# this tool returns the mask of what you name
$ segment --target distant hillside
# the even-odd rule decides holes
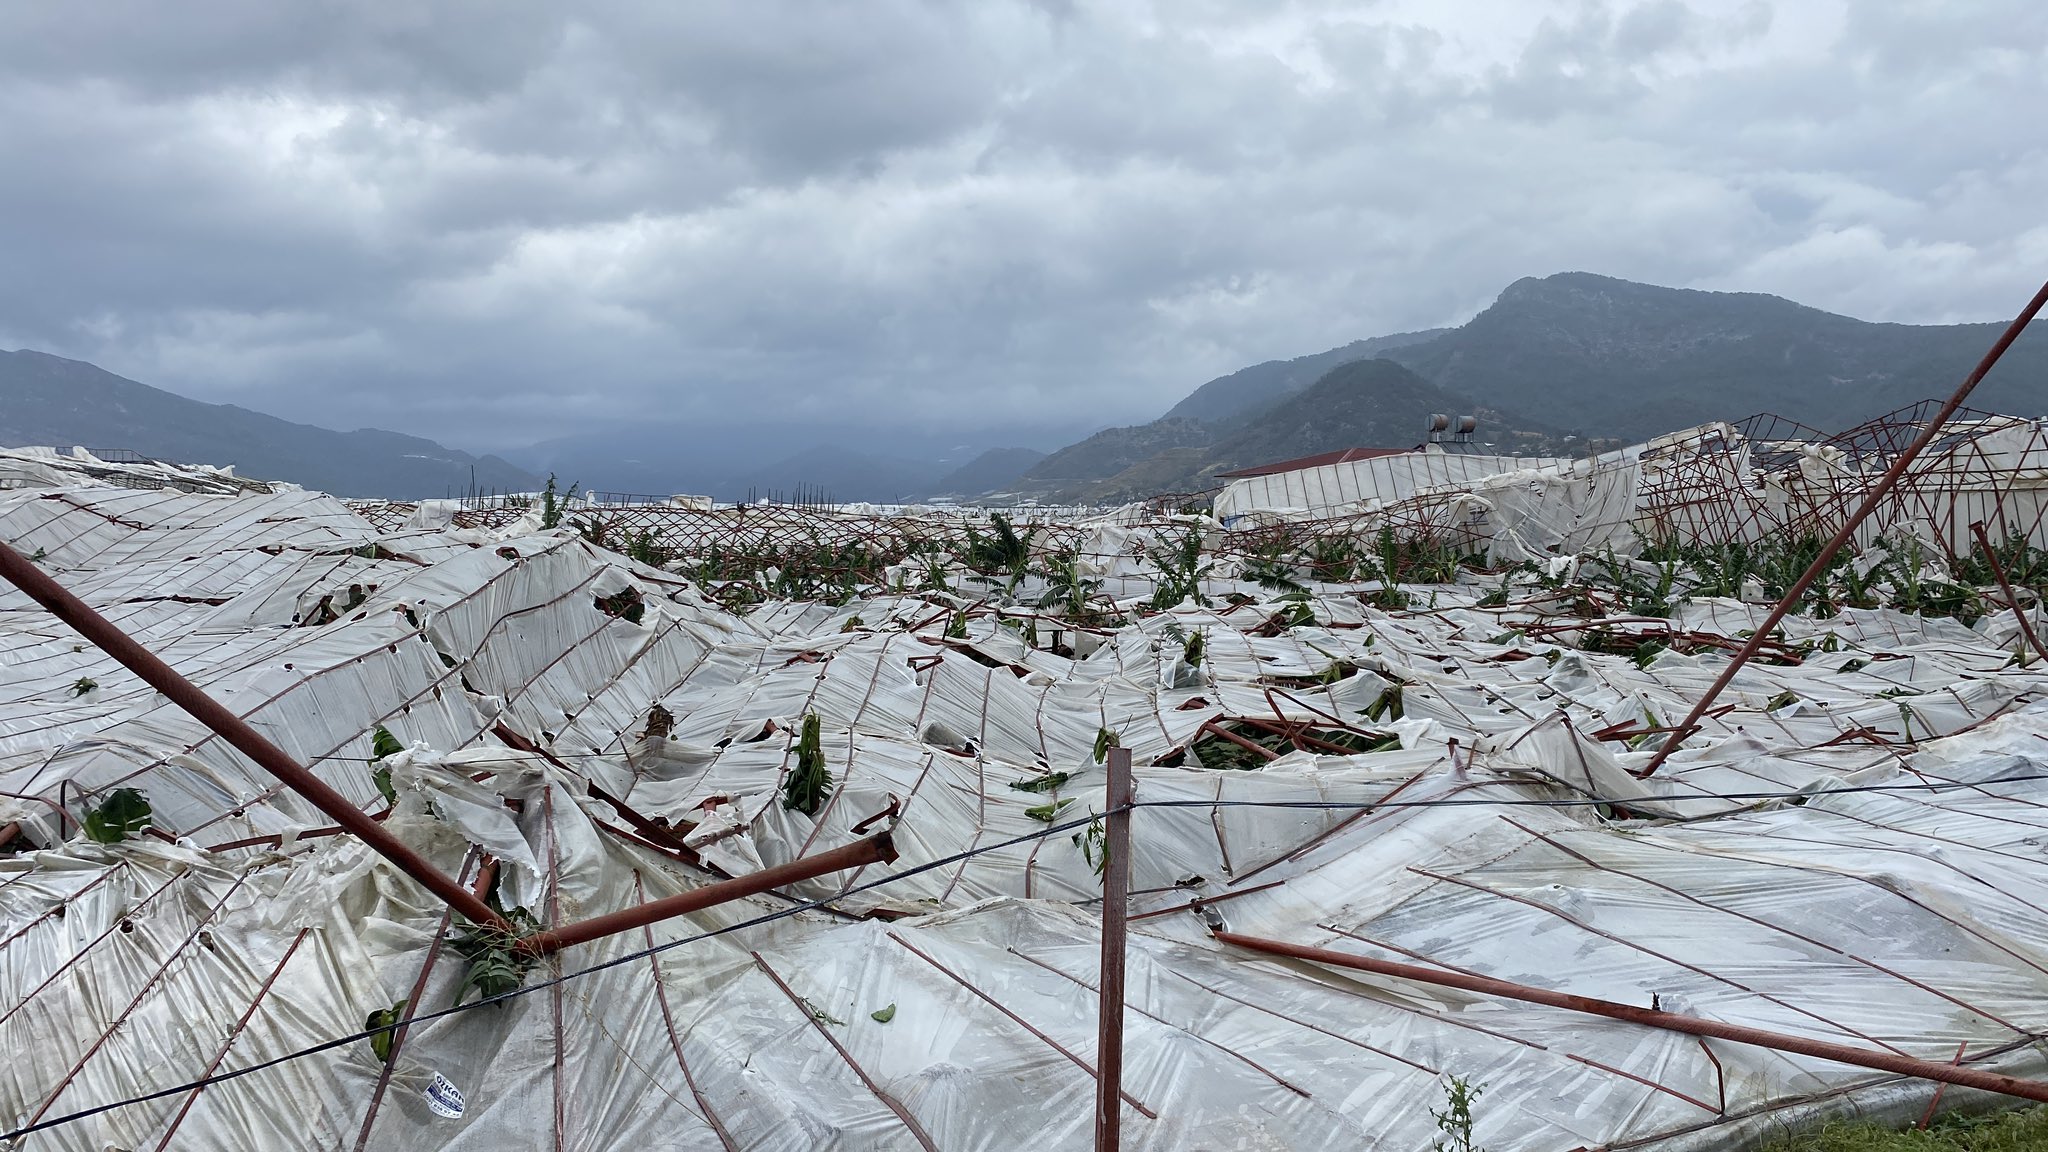
[[[128,449],[151,457],[186,462],[234,466],[240,476],[289,482],[343,496],[407,499],[459,494],[471,484],[501,490],[533,490],[541,481],[495,456],[474,457],[423,438],[374,429],[341,432],[290,422],[239,407],[198,402],[109,373],[90,364],[29,350],[0,354],[0,444]]]
[[[1912,402],[1950,393],[2003,329],[1998,323],[1931,326],[1867,323],[1767,295],[1670,289],[1577,272],[1517,281],[1472,321],[1432,340],[1385,353],[1441,387],[1591,434],[1639,439],[1714,419],[1736,419],[1766,410],[1827,430],[1838,430]],[[1970,400],[1972,407],[2032,415],[2048,412],[2048,334],[2033,331],[2018,341]]]
[[[1528,432],[1523,441],[1586,443],[1637,440],[1706,422],[1772,412],[1824,430],[1840,430],[1922,399],[1948,395],[2003,329],[2000,323],[1924,326],[1868,323],[1766,295],[1670,289],[1579,272],[1511,283],[1491,306],[1463,326],[1374,338],[1293,360],[1265,362],[1207,382],[1152,424],[1103,430],[1032,467],[1023,482],[1047,497],[1111,500],[1204,486],[1216,471],[1345,447],[1374,447],[1389,427],[1398,443],[1420,436],[1418,409],[1404,402],[1389,424],[1358,424],[1341,411],[1318,408],[1337,398],[1308,386],[1342,365],[1392,360],[1441,392],[1423,408],[1448,413],[1482,412],[1482,433]],[[2031,331],[2018,341],[1969,401],[1973,407],[2031,416],[2048,414],[2048,331]]]
[[[1423,343],[1447,332],[1445,328],[1362,339],[1336,349],[1283,361],[1267,361],[1207,382],[1167,412],[1165,419],[1188,419],[1212,424],[1246,417],[1274,405],[1308,387],[1340,364],[1386,356],[1391,350]]]
[[[1164,417],[1147,424],[1106,429],[1046,457],[1023,475],[1025,490],[1068,498],[1086,488],[1079,482],[1118,479],[1111,487],[1118,491],[1144,487],[1150,477],[1179,477],[1189,462],[1205,459],[1189,450],[1205,448],[1229,436],[1233,430],[1296,395],[1342,364],[1369,359],[1379,352],[1430,339],[1444,329],[1359,340],[1342,347],[1285,361],[1269,361],[1211,380],[1176,405]]]
[[[1488,406],[1432,384],[1390,360],[1376,359],[1344,364],[1216,445],[1209,456],[1223,471],[1352,447],[1409,448],[1425,440],[1428,417],[1436,413],[1476,415],[1479,426],[1474,440],[1500,449],[1506,455],[1564,450],[1564,436],[1556,430],[1527,416]]]
[[[1005,489],[1015,484],[1031,468],[1046,458],[1046,453],[1027,448],[997,448],[987,450],[961,467],[948,474],[932,486],[932,495],[956,498],[971,498]]]
[[[1216,432],[1196,421],[1169,417],[1143,425],[1106,429],[1078,443],[1047,456],[1024,474],[1024,480],[1053,484],[1110,477],[1159,452],[1177,448],[1203,446],[1216,440]]]
[[[1477,414],[1480,424],[1477,440],[1504,454],[1541,454],[1570,451],[1573,445],[1559,432],[1527,417],[1476,403],[1471,398],[1440,389],[1390,360],[1376,359],[1341,364],[1312,385],[1249,421],[1237,431],[1201,449],[1177,449],[1141,462],[1087,489],[1087,499],[1109,501],[1137,499],[1160,492],[1190,492],[1215,486],[1219,472],[1353,447],[1410,448],[1423,441],[1428,417],[1435,413]]]

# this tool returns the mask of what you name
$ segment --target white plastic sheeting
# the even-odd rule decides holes
[[[1318,518],[1398,503],[1420,492],[1463,486],[1504,473],[1552,467],[1570,462],[1556,459],[1508,457],[1485,454],[1447,451],[1433,447],[1426,449],[1230,480],[1214,499],[1215,516],[1227,526],[1252,513],[1301,512]]]
[[[1865,426],[1838,439],[1749,441],[1734,425],[1716,421],[1580,460],[1518,459],[1429,449],[1230,480],[1215,500],[1216,515],[1226,527],[1243,530],[1293,522],[1368,535],[1387,525],[1398,532],[1436,536],[1506,563],[1607,550],[1633,555],[1639,538],[1698,544],[1762,542],[1776,537],[1832,534],[1920,428],[1904,417],[1883,435]],[[1971,525],[1982,524],[1995,536],[2048,545],[2048,421],[1992,416],[1953,420],[1856,531],[1855,544],[1862,549],[1910,537],[1939,552],[1967,555],[1975,545]]]
[[[149,490],[160,489],[219,494],[276,491],[296,487],[288,484],[249,480],[235,476],[232,467],[181,464],[144,459],[133,453],[108,453],[106,459],[85,448],[0,447],[0,490],[107,486]]]
[[[842,844],[893,802],[899,859],[570,949],[527,975],[531,985],[665,943],[676,947],[413,1028],[388,1076],[364,1041],[27,1136],[27,1148],[1087,1148],[1092,1097],[1097,880],[1082,828],[1032,835],[1103,808],[1097,733],[1113,731],[1138,762],[1124,1132],[1131,1149],[1427,1146],[1446,1075],[1481,1083],[1476,1139],[1496,1151],[1696,1141],[1750,1117],[1885,1080],[1858,1069],[1237,952],[1213,943],[1188,905],[1200,897],[1236,931],[1457,969],[1824,1039],[2038,1073],[2048,968],[2044,674],[2016,664],[2010,619],[1969,627],[1879,611],[1787,623],[1787,642],[1814,641],[1803,663],[1746,668],[1699,736],[1648,781],[1631,731],[1673,721],[1722,666],[1713,647],[1638,661],[1577,649],[1585,623],[1477,604],[1481,587],[1412,589],[1426,609],[1389,616],[1335,585],[1315,589],[1312,622],[1284,628],[1258,588],[1211,580],[1207,598],[1052,650],[1025,642],[1016,609],[970,611],[966,638],[945,635],[960,603],[913,595],[725,614],[685,581],[556,533],[379,532],[328,498],[303,493],[227,498],[72,489],[0,495],[0,533],[363,806],[383,813],[368,757],[379,725],[412,749],[387,762],[399,799],[384,825],[451,873],[472,880],[485,852],[500,861],[499,896],[559,925]],[[27,601],[0,595],[0,824],[19,822],[26,850],[0,863],[0,1117],[10,1128],[171,1087],[346,1036],[401,998],[445,1008],[463,978],[446,909]],[[118,785],[144,790],[165,836],[100,847],[75,836],[82,812]],[[1238,736],[1372,737],[1384,750],[1339,756],[1310,744],[1246,772],[1193,766]],[[817,714],[834,787],[815,817],[782,806],[795,731]],[[1686,606],[1665,628],[1726,638],[1754,625],[1758,607],[1715,600]],[[1150,593],[1141,534],[1178,535],[1177,525],[1109,525],[1125,596]],[[592,783],[673,829],[702,859],[693,866],[632,836]],[[948,863],[807,913],[698,938],[938,860]],[[438,1075],[463,1096],[459,1118],[435,1112],[425,1094]],[[554,759],[506,749],[498,725],[539,743]],[[613,613],[629,589],[640,619]]]

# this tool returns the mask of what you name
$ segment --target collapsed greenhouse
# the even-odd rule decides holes
[[[1691,544],[1756,543],[1778,538],[1824,537],[1847,520],[1861,498],[1937,415],[1937,405],[1929,400],[1832,435],[1765,413],[1737,423],[1714,422],[1599,455],[1576,459],[1509,458],[1443,445],[1231,479],[1214,498],[1217,518],[1243,531],[1278,528],[1315,535],[1359,534],[1385,528],[1513,562],[1561,552],[1633,551],[1637,541]],[[1973,523],[2041,547],[2048,539],[2048,421],[1961,410],[1938,425],[1940,433],[1858,531],[1857,542],[1865,548],[1890,538],[1912,538],[1949,557],[1971,551]]]
[[[1087,1148],[1092,1133],[1109,760],[1133,761],[1122,1140],[1130,1149],[1428,1147],[1450,1083],[1474,1087],[1472,1140],[1492,1150],[1725,1146],[1841,1112],[1903,1121],[2004,1096],[1669,1027],[1675,1017],[2029,1081],[2048,1079],[2048,657],[2038,649],[2048,565],[2033,527],[1952,502],[1992,537],[1915,534],[1911,515],[1893,517],[1763,644],[1694,731],[1672,731],[1783,591],[1765,553],[1788,534],[1645,534],[1645,509],[1751,497],[1780,458],[1838,495],[1854,457],[1732,427],[1720,437],[1665,438],[1608,465],[1548,462],[1411,490],[1376,507],[1272,508],[1231,520],[1160,510],[787,509],[682,502],[357,505],[287,487],[192,491],[81,455],[40,454],[5,475],[0,540],[312,774],[304,787],[284,780],[21,591],[0,595],[0,1079],[0,1119],[19,1148]],[[1654,1011],[1617,1019],[1279,953],[1282,945]],[[621,915],[694,892],[688,911],[609,932]],[[791,877],[834,868],[711,903],[747,877]],[[2031,492],[2031,447],[1997,484]],[[348,822],[313,801],[337,792]]]

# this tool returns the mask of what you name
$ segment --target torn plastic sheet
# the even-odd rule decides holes
[[[1567,620],[1535,603],[1482,608],[1490,582],[1414,587],[1415,608],[1386,612],[1349,585],[1315,584],[1296,600],[1220,575],[1182,606],[1064,640],[1026,605],[908,593],[724,612],[682,576],[640,566],[562,531],[378,529],[321,497],[209,498],[91,491],[51,501],[0,496],[8,529],[48,542],[59,577],[369,811],[382,812],[371,742],[380,725],[412,750],[386,759],[401,798],[385,827],[466,884],[495,856],[502,902],[563,924],[833,848],[885,820],[902,857],[569,949],[524,974],[529,983],[823,899],[833,903],[415,1027],[386,1072],[365,1042],[34,1136],[31,1147],[354,1147],[594,1146],[848,1148],[1087,1146],[1099,879],[1082,835],[1105,795],[1097,738],[1111,732],[1138,762],[1126,1120],[1129,1147],[1343,1147],[1383,1138],[1427,1144],[1448,1074],[1482,1084],[1476,1139],[1495,1150],[1685,1142],[1891,1081],[1860,1070],[1239,953],[1209,940],[1195,903],[1249,934],[1434,964],[1786,1031],[2038,1074],[2048,877],[2041,855],[2043,669],[2014,663],[2007,633],[1880,611],[1786,622],[1801,662],[1745,668],[1720,711],[1647,782],[1631,774],[1726,658],[1710,645],[1636,657],[1578,648],[1594,626],[1737,636],[1762,610],[1735,600],[1695,601],[1668,620]],[[20,1058],[0,1074],[0,1116],[15,1124],[147,1092],[349,1034],[402,998],[451,1005],[467,964],[445,941],[466,926],[318,814],[13,593],[0,598],[0,801],[22,840],[0,863],[0,1031]],[[1192,526],[1133,515],[1081,526],[1126,613],[1152,594],[1160,549]],[[81,816],[116,786],[142,790],[164,835],[97,847],[76,836]],[[797,733],[817,715],[831,787],[815,814],[787,806]],[[1230,771],[1189,767],[1189,747],[1223,730],[1266,747]],[[307,607],[357,586],[363,601],[314,624]],[[460,1117],[433,1109],[436,1075],[462,1096]],[[845,890],[939,860],[948,864],[866,892]],[[600,604],[630,589],[643,609],[637,622]],[[664,830],[690,851],[661,851],[634,828]],[[545,755],[504,747],[500,724]]]

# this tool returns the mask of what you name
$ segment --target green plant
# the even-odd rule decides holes
[[[807,713],[802,723],[800,736],[796,746],[797,766],[790,774],[784,788],[783,808],[814,816],[831,792],[833,780],[827,769],[821,746],[821,722],[817,713]]]
[[[1351,580],[1358,568],[1358,551],[1356,543],[1349,537],[1321,537],[1311,542],[1307,552],[1309,574],[1312,579],[1322,582],[1339,583]]]
[[[570,526],[588,543],[599,548],[611,548],[610,533],[610,525],[594,515],[585,519],[570,521]]]
[[[1390,588],[1403,582],[1446,583],[1454,581],[1462,559],[1457,550],[1431,537],[1403,538],[1390,526],[1383,526],[1377,534],[1370,554],[1361,556],[1356,567],[1360,579],[1377,579]]]
[[[660,544],[652,528],[643,528],[639,532],[627,534],[625,554],[634,561],[653,567],[663,567],[675,558],[673,552]]]
[[[1472,1106],[1483,1090],[1462,1077],[1452,1075],[1445,1086],[1446,1104],[1443,1110],[1431,1109],[1431,1114],[1442,1136],[1432,1143],[1433,1152],[1485,1152],[1474,1144]]]
[[[1295,576],[1292,566],[1277,558],[1269,557],[1256,557],[1246,562],[1244,569],[1244,577],[1269,590],[1293,593],[1305,593],[1307,589]]]
[[[1261,768],[1270,757],[1220,735],[1207,735],[1189,745],[1189,751],[1204,769],[1216,771],[1249,771]],[[1232,731],[1239,739],[1267,750],[1274,758],[1283,753],[1287,745],[1281,738],[1265,731]]]
[[[1403,684],[1395,682],[1383,690],[1365,710],[1366,715],[1375,722],[1385,719],[1400,720],[1404,717]]]
[[[1983,1114],[1952,1113],[1935,1119],[1925,1127],[1894,1130],[1877,1123],[1834,1118],[1806,1130],[1776,1138],[1764,1146],[1766,1152],[2037,1152],[2048,1145],[2048,1108],[2032,1107],[2014,1111]]]
[[[1693,590],[1695,594],[1708,597],[1739,598],[1752,574],[1754,559],[1748,544],[1737,541],[1693,551],[1689,559],[1694,570],[1701,578]]]
[[[541,528],[552,529],[559,526],[569,502],[574,501],[578,485],[573,481],[565,492],[558,490],[556,476],[551,472],[541,495]]]
[[[139,834],[152,823],[151,805],[141,791],[124,786],[110,792],[102,803],[87,812],[82,823],[82,829],[86,837],[96,843],[109,845],[119,843]]]
[[[365,1018],[364,1030],[379,1030],[368,1039],[379,1064],[389,1063],[394,1048],[397,1028],[404,1020],[403,1013],[410,999],[399,999],[390,1008],[373,1011]]]
[[[97,682],[89,677],[80,677],[71,685],[71,690],[74,697],[82,696],[98,688]]]
[[[1512,581],[1513,569],[1502,574],[1500,586],[1479,599],[1475,606],[1481,608],[1497,608],[1504,607],[1509,603],[1512,592]]]
[[[642,595],[637,588],[629,586],[612,595],[594,598],[596,608],[605,615],[623,619],[634,624],[639,624],[644,617],[645,605]]]
[[[1109,861],[1109,846],[1104,823],[1101,814],[1093,814],[1090,822],[1083,830],[1072,837],[1072,841],[1079,847],[1085,860],[1098,877],[1102,876]]]
[[[527,936],[540,930],[539,922],[526,907],[500,910],[494,890],[488,903],[504,916],[510,930],[472,924],[460,935],[450,940],[450,947],[469,962],[464,978],[457,988],[454,1003],[459,1006],[473,988],[482,1000],[490,1000],[517,990],[537,958],[520,950],[520,942]]]
[[[1655,577],[1641,572],[1628,561],[1617,557],[1610,547],[1602,550],[1601,566],[1630,614],[1666,618],[1681,598],[1675,594],[1679,576],[1685,565],[1678,559],[1672,558],[1652,561],[1656,569]]]
[[[1150,556],[1159,569],[1158,583],[1147,607],[1155,611],[1165,611],[1191,599],[1199,606],[1207,606],[1209,602],[1201,593],[1200,584],[1214,566],[1202,564],[1202,531],[1192,527],[1168,549],[1154,551]]]
[[[1119,735],[1106,728],[1099,728],[1093,746],[1093,759],[1095,763],[1105,763],[1108,749],[1121,747]]]
[[[1853,557],[1841,556],[1830,570],[1829,577],[1833,579],[1835,571],[1839,570],[1839,578],[1835,586],[1838,600],[1843,606],[1860,609],[1870,609],[1879,606],[1874,587],[1881,582],[1882,565],[1875,565],[1861,570]]]
[[[1205,654],[1205,630],[1197,629],[1189,634],[1183,646],[1182,661],[1190,667],[1200,667]]]
[[[403,747],[385,727],[380,725],[374,729],[372,747],[372,764],[403,751]],[[387,804],[395,804],[397,798],[390,767],[386,765],[374,768],[372,774],[377,790]]]
[[[984,537],[971,526],[967,528],[968,544],[964,559],[969,567],[986,576],[1008,574],[1008,587],[1013,590],[1029,570],[1030,542],[1038,529],[1030,528],[1020,537],[1007,517],[1000,512],[991,514],[992,535]]]
[[[871,1013],[871,1018],[878,1023],[887,1024],[895,1017],[897,1009],[896,1003],[892,1002],[884,1008]]]
[[[1638,668],[1647,669],[1660,653],[1668,649],[1669,645],[1660,639],[1646,638],[1635,646],[1631,654],[1631,658]]]
[[[1009,787],[1018,791],[1030,793],[1052,793],[1070,779],[1072,774],[1063,772],[1049,772],[1044,775],[1027,780],[1010,782]]]
[[[1280,624],[1287,628],[1305,627],[1316,624],[1315,610],[1309,600],[1306,592],[1289,594],[1285,599],[1287,604],[1280,612],[1277,618]]]
[[[1084,576],[1081,572],[1078,551],[1067,549],[1050,556],[1042,571],[1047,586],[1038,603],[1040,607],[1056,607],[1067,620],[1085,624],[1101,619],[1102,613],[1091,604],[1103,585],[1102,580]]]
[[[1076,802],[1073,798],[1055,800],[1048,803],[1027,808],[1025,813],[1030,819],[1049,824],[1053,823],[1062,809]]]

